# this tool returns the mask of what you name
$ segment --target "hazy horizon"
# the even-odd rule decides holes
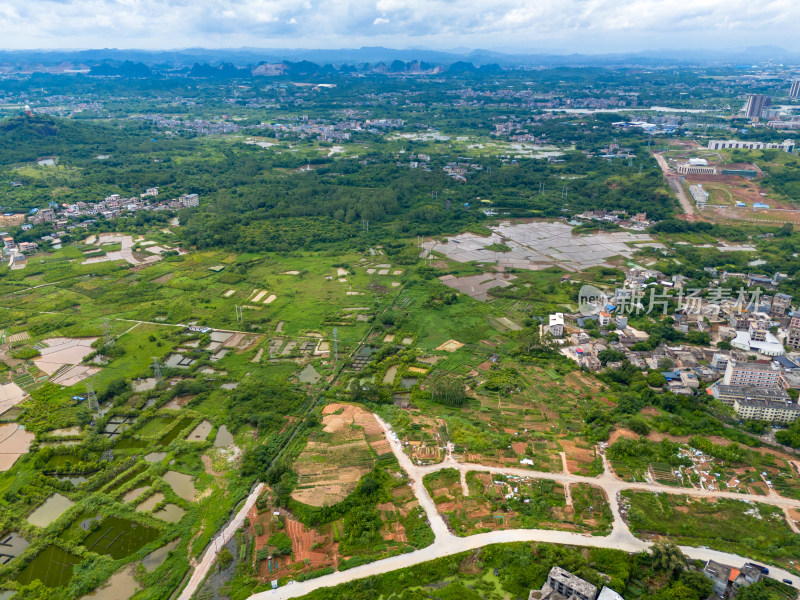
[[[244,0],[236,3],[219,0],[150,0],[146,2],[122,2],[115,0],[40,0],[0,2],[0,27],[5,31],[0,50],[68,50],[91,49],[172,50],[198,48],[215,49],[257,48],[265,50],[286,49],[347,49],[367,46],[448,51],[476,48],[506,53],[601,54],[680,48],[732,52],[753,46],[772,45],[800,53],[796,29],[800,19],[800,4],[785,0],[767,0],[763,3],[711,0],[679,5],[663,0],[632,0],[624,4],[610,0],[501,0],[490,3],[467,0],[456,4],[449,0],[432,0],[415,5],[401,0],[311,0],[290,4],[276,0]]]

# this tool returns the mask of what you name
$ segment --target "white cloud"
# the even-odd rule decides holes
[[[186,46],[348,47],[380,44],[398,46],[513,48],[520,50],[593,51],[629,50],[650,47],[710,47],[739,48],[772,43],[800,51],[796,28],[800,20],[800,3],[795,0],[697,0],[681,3],[669,0],[305,0],[296,3],[281,0],[0,0],[0,48],[62,47],[122,47],[164,48]]]

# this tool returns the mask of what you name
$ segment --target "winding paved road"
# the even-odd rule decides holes
[[[415,465],[403,451],[402,444],[394,434],[390,426],[376,415],[402,468],[407,472],[413,489],[435,535],[435,543],[423,549],[389,558],[303,582],[295,582],[280,588],[254,594],[248,600],[280,600],[302,596],[322,587],[327,587],[416,565],[424,562],[493,544],[513,542],[540,542],[615,549],[633,553],[645,550],[652,544],[634,537],[621,515],[618,494],[625,489],[696,496],[733,498],[774,505],[783,508],[800,507],[800,501],[783,498],[777,495],[759,496],[685,488],[677,488],[655,484],[625,482],[616,477],[603,454],[604,473],[598,477],[588,477],[566,473],[535,472],[526,469],[489,467],[482,465],[458,462],[450,456],[442,463],[425,466]],[[608,499],[613,517],[612,531],[607,537],[552,530],[521,529],[496,531],[459,538],[450,532],[423,483],[424,475],[447,468],[453,468],[461,471],[462,479],[467,471],[479,471],[558,481],[564,484],[585,483],[604,489]],[[690,558],[706,561],[710,559],[732,565],[741,565],[750,559],[741,556],[705,548],[681,546],[681,550]],[[782,569],[770,565],[770,575],[775,578],[795,581],[797,577]]]

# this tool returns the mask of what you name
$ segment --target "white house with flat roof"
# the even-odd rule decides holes
[[[558,313],[549,315],[549,321],[548,330],[551,335],[555,338],[559,338],[563,337],[564,331],[564,318],[563,313]]]

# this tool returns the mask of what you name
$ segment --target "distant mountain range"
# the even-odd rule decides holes
[[[365,47],[354,49],[263,49],[256,48],[218,49],[195,48],[166,51],[103,49],[79,50],[42,50],[0,51],[0,66],[4,72],[41,70],[51,72],[61,66],[63,70],[92,68],[95,74],[145,76],[150,72],[200,67],[221,68],[225,76],[236,76],[231,68],[252,70],[263,64],[288,64],[311,63],[321,68],[366,70],[379,65],[391,72],[397,72],[399,62],[418,65],[421,72],[461,65],[461,70],[491,65],[490,69],[501,68],[576,66],[610,66],[641,65],[645,66],[706,64],[737,65],[761,64],[767,62],[800,65],[800,55],[775,46],[759,46],[739,51],[672,49],[650,50],[631,53],[603,54],[511,54],[478,49],[470,51],[443,51],[419,48],[395,49],[380,47]],[[216,76],[219,72],[205,71],[205,76]]]

